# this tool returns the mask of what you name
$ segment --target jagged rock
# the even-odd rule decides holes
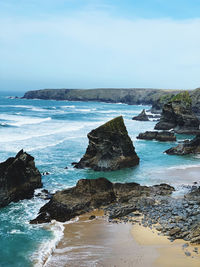
[[[165,151],[165,153],[172,155],[178,155],[195,154],[200,153],[200,135],[197,135],[195,138],[190,141],[188,141],[188,140],[183,143],[182,143],[175,147],[173,147]]]
[[[144,133],[140,133],[138,137],[137,135],[137,139],[151,140],[164,141],[176,141],[176,135],[175,137],[174,133],[166,131],[159,132],[157,131],[147,131]]]
[[[92,131],[88,134],[89,144],[85,154],[78,163],[73,165],[76,168],[90,168],[96,171],[107,171],[116,170],[120,169],[134,166],[139,164],[139,158],[136,153],[132,142],[129,136],[126,128],[124,124],[123,117],[117,117]]]
[[[195,134],[200,133],[199,126],[200,122],[199,120],[195,115],[192,110],[192,105],[191,99],[188,92],[183,92],[185,93],[180,93],[171,99],[168,103],[164,104],[161,117],[159,122],[156,124],[155,129],[160,130],[167,130],[174,129],[175,133]]]
[[[145,109],[143,109],[141,113],[138,115],[133,117],[132,120],[145,121],[149,121],[149,119],[145,111]]]
[[[67,221],[74,217],[82,214],[97,208],[102,208],[109,207],[109,205],[114,203],[119,206],[115,213],[119,216],[123,216],[135,210],[136,210],[135,205],[139,201],[141,203],[145,203],[145,205],[152,205],[155,201],[149,198],[149,195],[166,195],[171,194],[174,188],[165,184],[150,187],[142,186],[138,184],[134,183],[127,183],[123,184],[119,183],[114,184],[109,181],[105,178],[100,178],[96,179],[82,179],[77,182],[76,186],[68,189],[56,192],[51,200],[40,209],[38,217],[30,222],[34,224],[40,223],[49,222],[53,219],[63,222]],[[127,205],[123,205],[126,201]],[[132,204],[127,203],[130,201]]]
[[[30,155],[22,150],[14,157],[9,158],[4,162],[0,164],[0,207],[6,206],[12,201],[16,202],[22,199],[31,198],[34,193],[34,189],[42,187],[41,179],[41,175],[37,168],[35,167],[34,158]]]
[[[191,243],[196,244],[200,244],[200,222],[196,224],[196,226],[195,224],[191,230],[190,235]]]
[[[82,179],[78,181],[75,187],[61,191],[56,192],[51,200],[45,205],[40,209],[39,215],[36,219],[31,221],[31,223],[38,223],[47,222],[51,219],[55,219],[62,222],[69,220],[74,217],[84,213],[92,209],[98,208],[107,204],[114,202],[115,198],[116,198],[113,189],[112,183],[103,177],[98,179]]]

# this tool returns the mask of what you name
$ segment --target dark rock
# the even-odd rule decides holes
[[[55,219],[62,222],[69,220],[74,217],[94,209],[97,208],[107,207],[107,210],[111,218],[124,216],[132,212],[137,210],[136,205],[140,207],[149,207],[155,205],[155,200],[149,197],[149,195],[168,195],[171,189],[172,193],[173,188],[165,184],[151,187],[141,186],[135,183],[120,184],[120,183],[113,184],[105,178],[99,178],[97,179],[82,179],[78,181],[76,186],[62,191],[56,192],[51,200],[41,208],[38,217],[30,222],[35,223],[40,223]],[[112,204],[112,206],[108,205]]]
[[[79,168],[91,168],[96,171],[107,171],[116,170],[129,167],[132,167],[139,164],[139,158],[136,153],[135,149],[124,124],[123,117],[119,116],[92,131],[88,134],[89,144],[85,154],[78,163],[73,166]]]
[[[95,215],[91,215],[89,218],[89,220],[92,220],[96,218],[96,216]]]
[[[116,208],[111,211],[109,215],[109,219],[113,219],[123,217],[121,216],[125,216],[132,212],[137,210],[135,205],[131,205],[129,206],[121,206]]]
[[[192,110],[192,105],[191,99],[188,92],[182,92],[184,93],[180,93],[171,99],[168,103],[164,104],[161,117],[159,122],[156,124],[155,129],[160,130],[168,130],[173,129],[177,133],[191,134],[200,133],[199,128],[200,121],[199,120],[195,115]]]
[[[9,158],[4,162],[0,164],[0,207],[6,206],[13,201],[15,202],[24,199],[32,197],[36,188],[42,187],[41,179],[41,175],[37,168],[35,167],[34,158],[30,155],[22,150],[14,157]]]
[[[132,120],[145,121],[149,121],[149,119],[145,111],[145,109],[143,109],[141,113],[138,115],[132,118]]]
[[[43,176],[50,175],[50,173],[48,172],[43,172],[42,174]]]
[[[51,219],[55,219],[62,222],[69,220],[74,217],[84,213],[92,209],[101,207],[109,204],[115,201],[115,195],[113,190],[113,186],[111,182],[104,178],[100,178],[96,179],[82,179],[78,181],[76,186],[72,188],[61,191],[56,192],[51,200],[45,205],[40,209],[39,215],[36,219],[31,221],[33,223],[37,223],[46,222],[45,217],[49,222],[49,215]],[[42,221],[40,220],[45,219]]]
[[[175,137],[174,133],[166,131],[159,132],[157,131],[147,131],[144,133],[140,133],[138,137],[137,135],[137,139],[151,140],[164,141],[176,141],[176,135]]]
[[[195,154],[200,153],[200,135],[197,135],[195,138],[190,141],[185,141],[187,142],[182,143],[175,147],[173,147],[165,151],[165,153],[172,155],[178,155]]]
[[[77,162],[72,162],[71,165],[74,166],[78,164]]]
[[[68,169],[68,167],[63,168],[66,169]]]
[[[49,193],[49,191],[45,189],[42,189],[44,190],[40,190],[42,191],[36,194],[35,195],[35,196],[45,200],[48,200],[52,198],[53,194]]]
[[[186,256],[191,256],[191,253],[187,251],[185,253]]]

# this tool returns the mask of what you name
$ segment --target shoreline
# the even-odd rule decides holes
[[[63,235],[51,250],[52,254],[46,259],[45,264],[39,266],[52,267],[59,263],[59,266],[110,266],[134,266],[133,264],[138,267],[171,267],[174,262],[176,267],[198,267],[200,263],[200,255],[193,251],[196,246],[200,253],[200,245],[192,245],[184,248],[183,245],[189,243],[182,239],[171,242],[168,238],[156,230],[154,225],[152,228],[141,226],[139,221],[133,224],[116,221],[112,222],[108,222],[107,217],[103,213],[103,211],[94,211],[82,215],[77,219],[63,223],[64,230]],[[200,171],[200,166],[190,166],[187,168],[169,168],[170,172],[178,171],[180,176],[181,173],[186,177],[192,173]],[[88,251],[92,260],[94,260],[96,265],[83,265],[77,262],[81,253],[85,255]],[[109,250],[109,257],[106,256],[105,250],[108,243],[111,247],[107,247],[107,253]],[[94,215],[97,217],[93,220],[89,220],[90,215]],[[68,255],[72,255],[73,253],[69,265],[68,264],[69,259]],[[83,243],[78,243],[82,237],[83,236]],[[185,252],[189,252],[190,256],[186,256]],[[80,259],[87,261],[88,257]],[[134,250],[134,255],[135,259],[132,259]],[[100,234],[94,234],[92,233],[102,233]],[[137,263],[133,261],[137,259]],[[148,265],[146,265],[146,261],[148,261]],[[92,257],[93,254],[97,256]],[[129,243],[128,247],[125,246]],[[88,250],[86,249],[88,244]],[[104,251],[102,256],[102,250]]]
[[[121,267],[127,267],[131,266],[144,267],[169,267],[173,266],[180,267],[198,267],[200,263],[200,255],[194,252],[194,248],[198,248],[200,252],[200,245],[188,245],[188,242],[181,240],[170,242],[166,236],[161,236],[155,229],[151,229],[138,224],[124,223],[110,223],[101,210],[99,211],[94,211],[83,215],[79,217],[79,220],[71,224],[65,225],[64,234],[51,256],[43,266],[48,267],[53,267],[57,265],[61,267],[67,266],[71,266],[75,267],[84,266],[90,267],[95,266],[112,267],[110,266]],[[93,220],[89,220],[90,215],[94,215],[97,217]],[[188,252],[192,255],[187,256]]]

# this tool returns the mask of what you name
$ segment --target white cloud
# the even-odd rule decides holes
[[[17,17],[4,20],[0,18],[0,55],[4,63],[0,63],[1,77],[5,80],[7,75],[23,79],[23,70],[27,75],[27,82],[32,79],[38,79],[38,86],[48,80],[48,86],[54,85],[70,87],[139,87],[184,88],[194,88],[200,85],[200,56],[199,49],[200,37],[199,33],[200,19],[176,21],[164,19],[147,20],[147,19],[128,20],[109,16],[104,13],[93,12],[75,13],[68,17],[51,17],[41,20],[22,19]],[[30,66],[27,74],[27,66]]]

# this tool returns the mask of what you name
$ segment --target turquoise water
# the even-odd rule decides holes
[[[176,156],[170,156],[162,153],[176,143],[164,143],[151,141],[137,140],[136,137],[140,132],[153,129],[155,122],[138,122],[130,119],[136,115],[144,108],[149,109],[149,106],[133,106],[122,104],[116,104],[89,102],[50,101],[40,100],[10,99],[3,95],[0,98],[0,161],[5,161],[8,157],[13,156],[22,148],[35,157],[36,164],[41,172],[49,171],[50,175],[42,177],[43,181],[44,187],[52,192],[61,189],[75,185],[78,179],[83,178],[94,178],[102,176],[106,177],[113,181],[125,182],[132,181],[148,185],[164,182],[177,186],[186,182],[179,177],[169,176],[167,171],[171,168],[183,168],[189,166],[193,166],[200,165],[200,158],[193,156],[180,157]],[[55,223],[50,227],[30,225],[28,222],[35,217],[40,207],[46,202],[36,197],[30,200],[24,200],[17,203],[12,203],[8,206],[0,210],[0,266],[23,266],[23,267],[35,265],[40,266],[44,256],[44,252],[51,248],[54,243],[62,234],[62,227]],[[84,153],[88,143],[87,136],[88,132],[105,122],[119,115],[123,115],[129,134],[134,143],[135,148],[140,158],[140,162],[139,166],[133,168],[111,172],[96,172],[89,170],[78,170],[72,168],[71,162],[78,161]],[[186,138],[190,138],[193,136],[177,136],[179,140]],[[193,183],[192,177],[188,177],[188,183]],[[19,95],[18,92],[13,95]]]

